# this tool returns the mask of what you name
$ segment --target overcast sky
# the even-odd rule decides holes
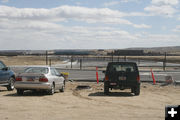
[[[148,47],[171,46],[180,46],[180,0],[0,0],[0,50],[14,50],[31,49],[31,50],[67,49],[117,49],[135,47]]]

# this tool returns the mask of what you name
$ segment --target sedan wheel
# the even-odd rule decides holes
[[[60,90],[58,91],[63,92],[64,92],[64,84]]]
[[[14,84],[15,80],[12,76],[9,80],[9,85],[7,86],[7,90],[10,91],[14,90]]]
[[[49,95],[53,95],[55,91],[55,88],[53,83],[51,87],[51,88],[48,92]]]
[[[23,95],[24,90],[21,89],[17,89],[17,94],[19,95]]]

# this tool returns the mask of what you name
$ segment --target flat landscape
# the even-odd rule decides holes
[[[4,62],[5,64],[9,66],[20,65],[46,65],[46,57],[44,56],[0,56],[0,60]],[[147,60],[161,62],[164,60],[164,56],[126,56],[126,59],[131,59],[136,61],[139,60]],[[167,62],[174,63],[180,63],[180,56],[167,56],[166,58]],[[61,62],[60,58],[54,56],[50,56],[48,57],[49,61],[51,58],[51,64],[54,65],[62,64],[62,60]],[[95,58],[101,59],[101,60],[105,57],[107,57],[105,58],[111,60],[111,56],[99,56],[101,57],[95,56],[86,56],[86,59],[90,59],[94,58],[94,60],[96,60]],[[117,60],[120,59],[124,59],[124,56],[114,56],[113,58]],[[81,58],[83,57],[81,56],[76,56]]]
[[[141,83],[141,92],[140,96],[135,96],[129,92],[130,90],[123,91],[117,90],[113,90],[108,97],[103,94],[103,83],[98,84],[96,83],[71,82],[67,82],[65,92],[61,94],[58,90],[53,96],[42,93],[35,93],[27,91],[24,96],[19,96],[16,94],[16,90],[9,92],[4,87],[0,87],[0,119],[3,120],[51,120],[71,120],[69,119],[78,120],[139,120],[164,120],[165,114],[165,105],[178,105],[180,102],[180,86],[168,85],[170,86],[161,86],[160,84],[154,85],[146,83]],[[90,89],[85,89],[79,90],[75,88],[79,85],[85,85],[90,86]]]
[[[4,62],[5,64],[9,66],[20,65],[46,65],[46,57],[44,56],[0,56],[0,60]],[[58,64],[63,63],[59,60],[51,58],[52,62],[52,64]]]

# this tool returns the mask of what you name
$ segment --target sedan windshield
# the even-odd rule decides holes
[[[28,73],[36,73],[47,74],[48,72],[48,68],[40,67],[31,67],[29,68],[28,68],[23,72]]]

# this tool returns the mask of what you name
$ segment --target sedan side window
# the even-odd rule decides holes
[[[6,67],[1,61],[0,64],[0,70],[1,70]]]
[[[60,74],[55,68],[54,70],[57,76],[61,75]]]
[[[51,69],[51,73],[52,75],[56,75],[56,73],[52,67]]]

